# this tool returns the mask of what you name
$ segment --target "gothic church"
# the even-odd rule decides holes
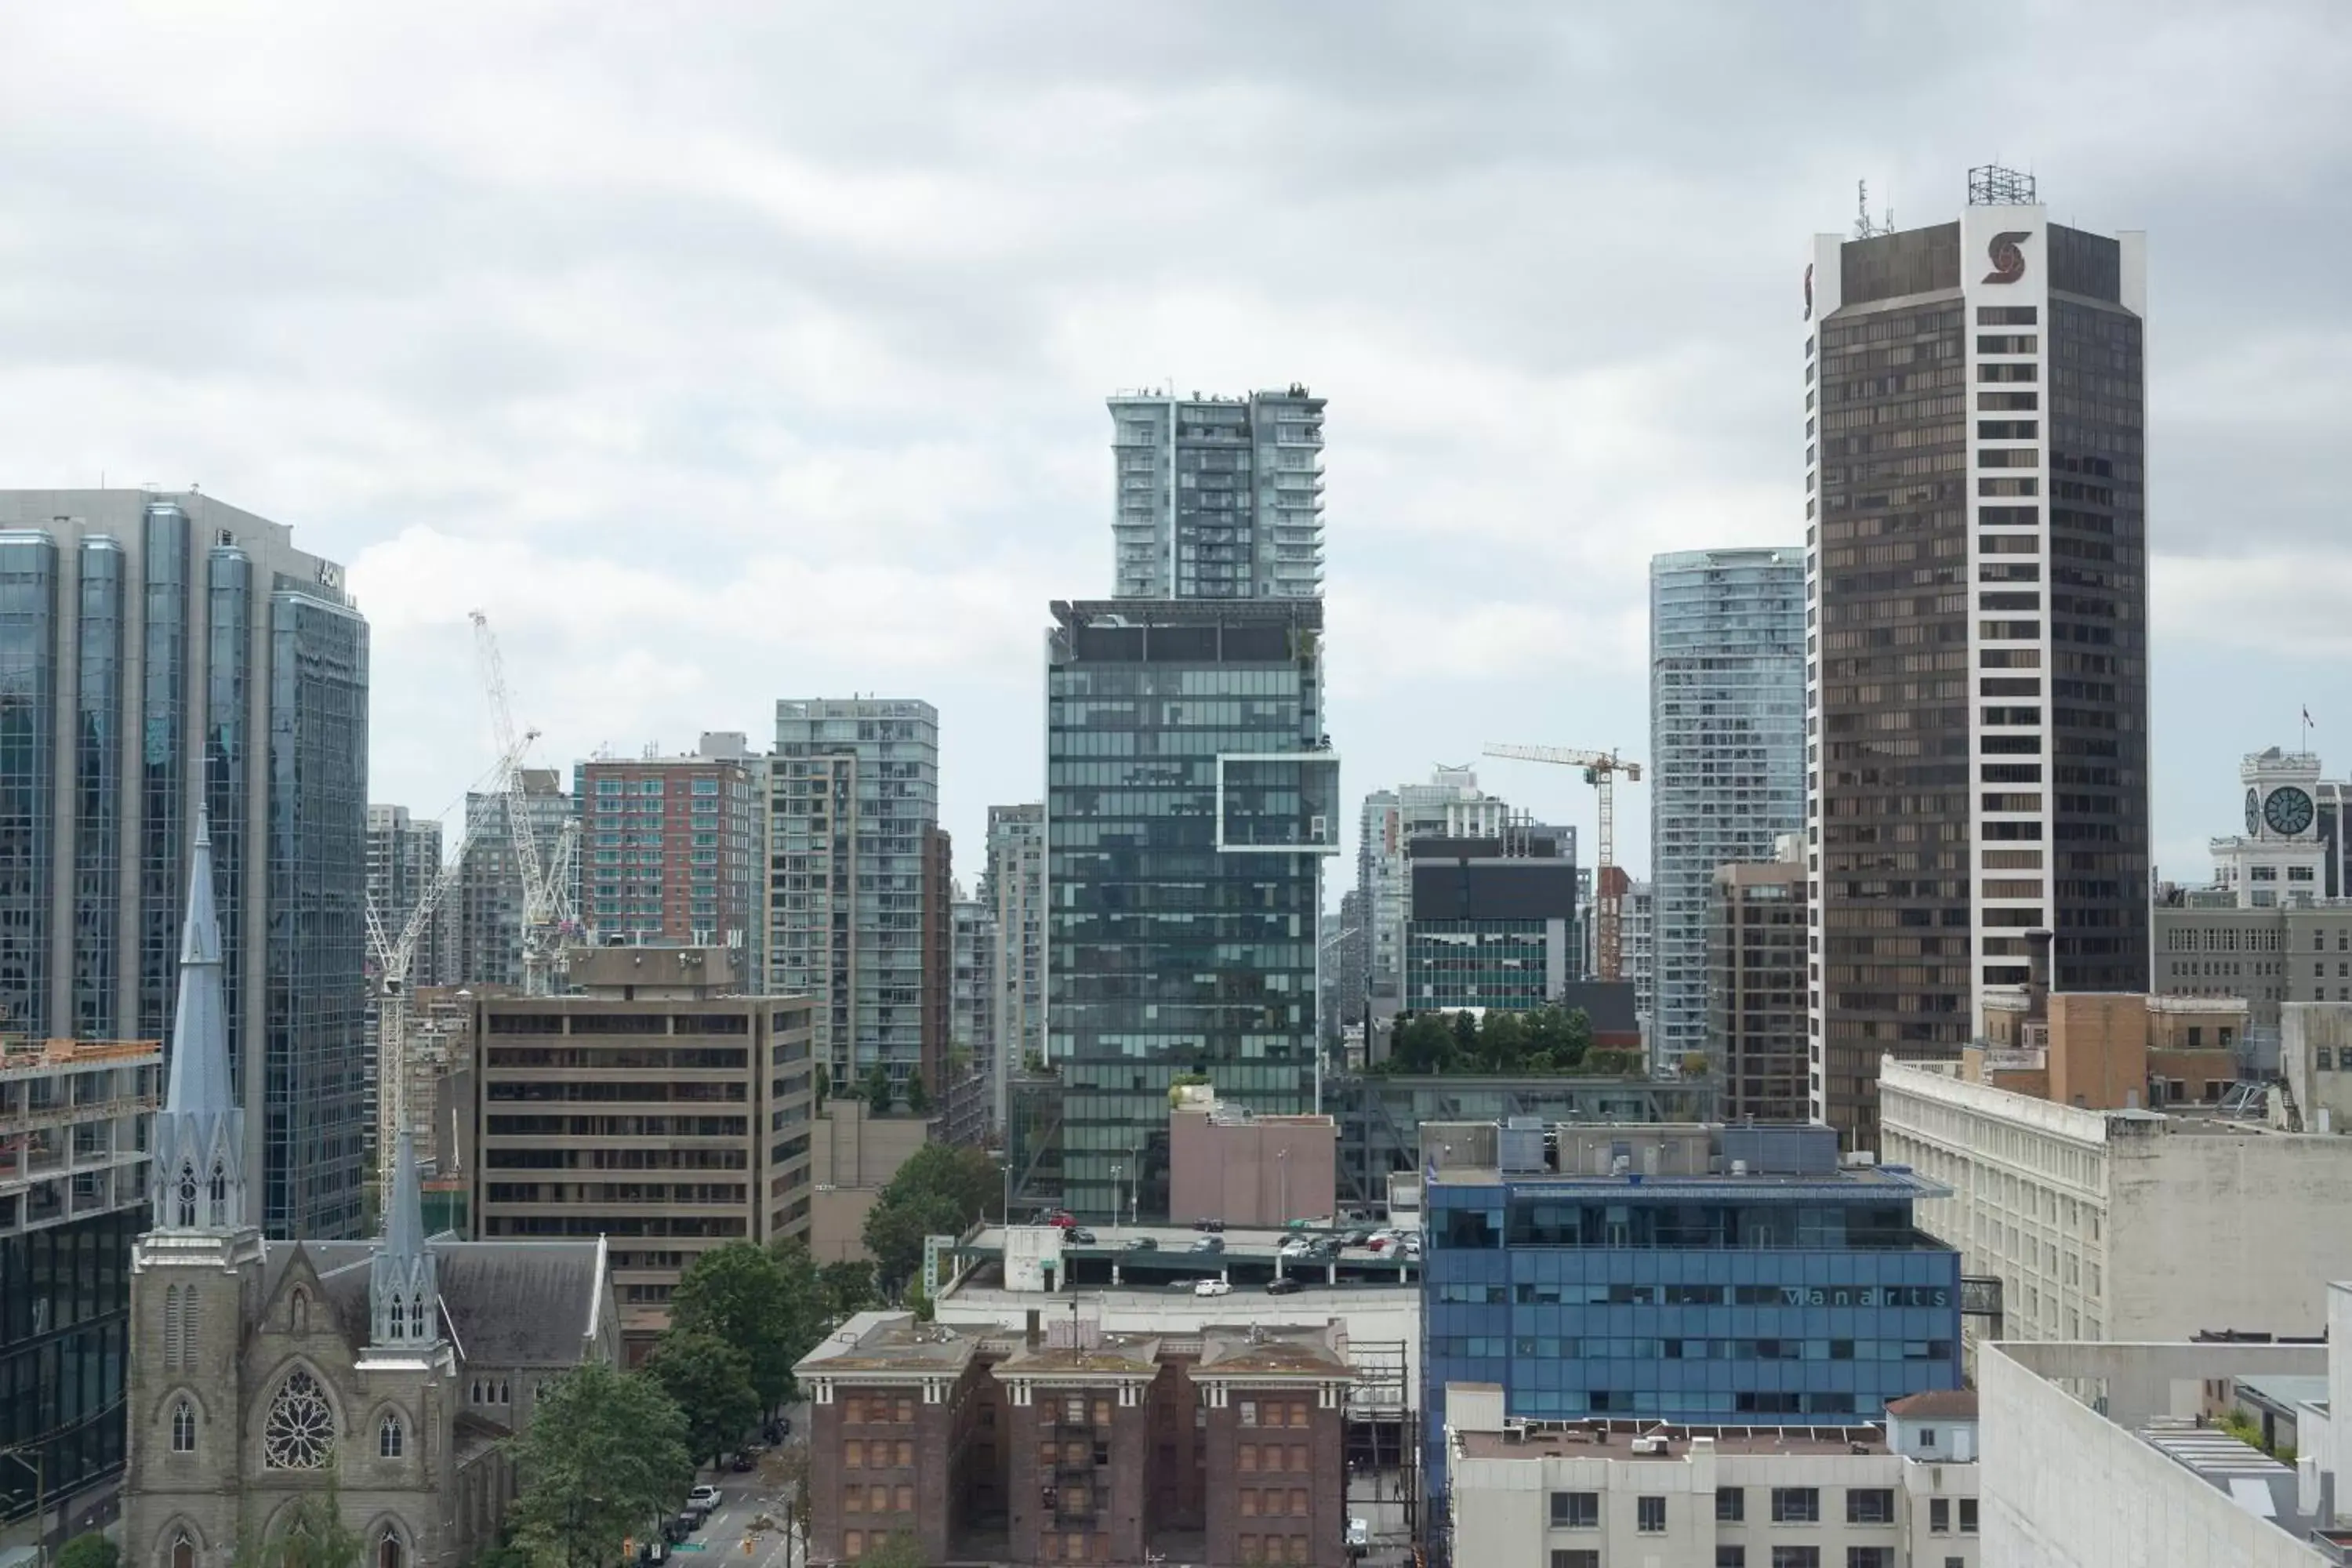
[[[299,1496],[324,1489],[331,1464],[347,1524],[365,1541],[369,1568],[458,1568],[495,1542],[515,1485],[501,1441],[527,1426],[539,1385],[588,1359],[617,1360],[618,1328],[603,1240],[467,1242],[424,1236],[420,1188],[410,1136],[402,1134],[383,1234],[375,1243],[265,1240],[247,1219],[246,1119],[232,1088],[208,835],[200,820],[194,849],[165,1106],[155,1116],[150,1164],[155,1226],[134,1248],[122,1551],[126,1568],[227,1568],[241,1541],[259,1543]]]

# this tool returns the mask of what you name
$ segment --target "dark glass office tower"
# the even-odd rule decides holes
[[[2024,982],[2028,931],[2054,931],[2053,984],[2061,990],[2145,990],[2149,973],[2143,329],[2146,307],[2144,237],[2104,237],[2050,223],[2028,177],[1989,167],[1970,172],[1969,204],[1958,222],[1912,231],[1817,238],[1806,277],[1805,379],[1809,592],[1807,849],[1812,927],[1808,1021],[1811,1109],[1860,1147],[1876,1146],[1875,1079],[1881,1056],[1948,1057],[1970,1036],[1983,986]]]
[[[9,1035],[156,1040],[168,1034],[194,819],[208,814],[225,953],[227,1024],[238,1092],[249,1110],[248,1186],[267,1195],[259,1218],[272,1235],[325,1238],[356,1235],[363,1225],[363,995],[367,627],[342,591],[341,567],[292,548],[289,528],[191,492],[0,490],[0,1024]]]
[[[1324,736],[1319,650],[1321,606],[1314,599],[1261,603],[1155,600],[1055,603],[1048,654],[1047,1058],[1063,1079],[1063,1202],[1081,1216],[1108,1216],[1125,1184],[1145,1218],[1167,1214],[1168,1090],[1177,1074],[1206,1073],[1221,1098],[1266,1114],[1307,1112],[1317,1103],[1316,975],[1321,858],[1336,849],[1338,763]]]

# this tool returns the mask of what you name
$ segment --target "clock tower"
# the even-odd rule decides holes
[[[2322,895],[2326,845],[2321,835],[2317,803],[2321,767],[2316,754],[2271,748],[2242,759],[2240,777],[2244,789],[2244,833],[2211,840],[2216,884],[2231,893],[2241,908],[2268,908],[2306,902]]]

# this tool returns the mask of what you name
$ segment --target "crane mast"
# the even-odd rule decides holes
[[[515,730],[500,648],[483,611],[471,611],[478,662],[502,761],[501,790],[511,846],[523,889],[522,962],[525,994],[533,996],[551,994],[563,964],[562,951],[565,926],[571,916],[568,894],[570,868],[577,849],[578,823],[565,823],[550,855],[543,858],[529,813],[522,759],[540,731]]]
[[[1540,746],[1495,743],[1485,746],[1484,755],[1498,759],[1528,761],[1582,768],[1585,782],[1596,789],[1598,815],[1598,860],[1594,879],[1599,918],[1596,930],[1596,966],[1600,980],[1614,983],[1622,977],[1622,899],[1627,880],[1617,866],[1614,852],[1613,790],[1615,776],[1622,773],[1630,783],[1641,781],[1641,763],[1621,758],[1616,752]]]

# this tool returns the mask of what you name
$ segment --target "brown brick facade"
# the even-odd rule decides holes
[[[1226,1388],[1223,1405],[1207,1410],[1208,1556],[1212,1563],[1307,1563],[1336,1568],[1344,1562],[1345,1470],[1341,1409],[1321,1399],[1318,1387],[1293,1384],[1261,1389],[1238,1383]]]

